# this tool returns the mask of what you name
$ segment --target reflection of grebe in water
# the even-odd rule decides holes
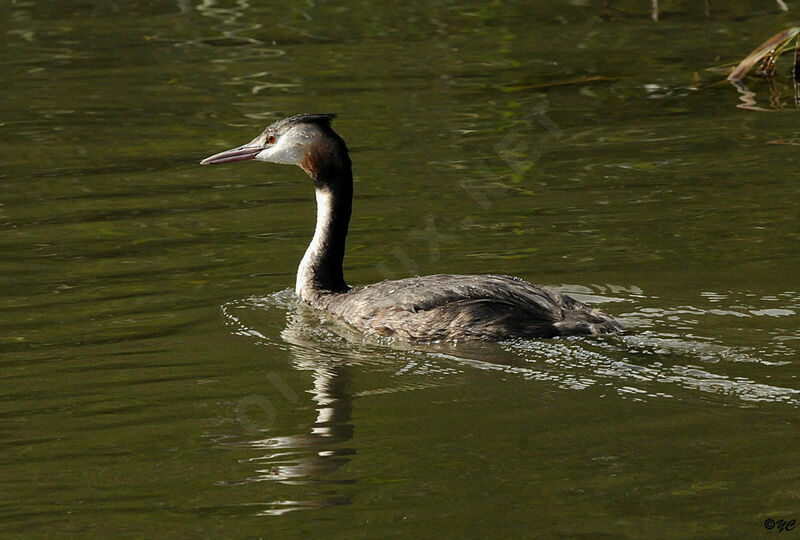
[[[299,426],[299,432],[290,434],[278,434],[272,424],[278,403],[264,396],[248,396],[240,401],[237,413],[239,421],[247,430],[256,435],[255,439],[224,439],[225,443],[255,449],[263,453],[246,461],[256,469],[244,480],[223,483],[237,485],[259,482],[272,482],[292,486],[313,485],[326,486],[307,491],[289,491],[273,501],[250,503],[254,507],[262,507],[258,514],[277,515],[293,511],[349,504],[349,495],[336,487],[354,483],[355,479],[331,477],[357,453],[349,444],[353,436],[353,427],[351,421],[352,403],[350,367],[339,358],[321,353],[316,343],[307,333],[312,324],[311,319],[298,308],[289,313],[286,328],[280,333],[284,343],[289,343],[293,368],[301,372],[310,372],[314,385],[308,390],[317,416],[313,422]],[[307,393],[297,394],[275,373],[269,375],[270,385],[277,391],[273,396],[287,400],[281,405],[295,407],[302,404],[297,400],[305,401]],[[310,310],[305,305],[296,307]]]
[[[316,190],[317,218],[315,234],[299,266],[295,290],[300,299],[314,307],[341,317],[358,330],[378,335],[419,341],[498,340],[520,337],[544,337],[614,333],[623,329],[619,323],[605,314],[554,290],[534,286],[518,278],[498,275],[457,275],[443,274],[388,281],[351,289],[344,280],[342,266],[352,205],[353,187],[351,163],[345,142],[331,127],[332,113],[294,116],[272,124],[249,144],[205,158],[201,164],[217,164],[254,159],[267,162],[299,165],[311,176]]]
[[[346,388],[349,382],[346,366],[298,365],[298,369],[312,369],[314,382],[311,392],[318,415],[307,433],[271,436],[265,439],[247,442],[247,446],[270,451],[266,455],[250,461],[259,465],[257,480],[275,481],[287,484],[330,483],[352,483],[350,480],[333,481],[326,477],[349,460],[354,450],[340,446],[352,438],[353,432],[350,417],[352,407],[351,400]]]

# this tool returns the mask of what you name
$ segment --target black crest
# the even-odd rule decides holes
[[[297,124],[318,124],[326,127],[330,127],[331,122],[337,115],[333,113],[303,114],[292,116],[274,123],[270,127],[271,130],[278,131],[282,131]]]

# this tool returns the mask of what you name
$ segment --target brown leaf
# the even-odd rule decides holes
[[[761,60],[765,57],[771,54],[777,56],[786,47],[788,43],[800,33],[800,28],[796,27],[792,27],[773,36],[759,46],[738,64],[728,76],[727,79],[731,81],[744,79],[748,72]]]

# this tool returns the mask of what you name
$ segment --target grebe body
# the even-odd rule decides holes
[[[518,278],[500,275],[465,275],[441,274],[387,281],[352,288],[345,282],[342,268],[353,197],[352,165],[345,142],[331,127],[332,114],[309,114],[290,117],[272,124],[250,143],[206,158],[201,164],[218,164],[247,160],[300,165],[314,182],[317,205],[317,219],[314,235],[298,268],[295,292],[303,302],[337,316],[362,332],[413,341],[503,340],[507,339],[606,334],[620,332],[623,326],[609,316],[553,289],[533,285]]]

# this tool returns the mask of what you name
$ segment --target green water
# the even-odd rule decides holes
[[[409,3],[383,7],[358,3],[178,2],[11,2],[0,21],[0,368],[0,535],[21,537],[86,536],[194,537],[752,537],[767,533],[765,519],[800,519],[798,458],[800,259],[799,115],[792,102],[788,59],[780,64],[776,103],[763,81],[747,81],[762,112],[740,108],[740,94],[709,67],[741,58],[763,40],[800,20],[800,3],[783,14],[771,0],[715,2],[661,1],[661,22],[650,20],[650,2]],[[336,128],[348,142],[354,162],[356,197],[345,271],[350,284],[438,272],[504,273],[555,286],[618,317],[630,330],[622,337],[450,346],[405,347],[362,340],[295,304],[294,273],[313,229],[314,203],[310,181],[298,168],[251,163],[200,168],[201,158],[248,141],[272,120],[302,112],[337,112]]]

